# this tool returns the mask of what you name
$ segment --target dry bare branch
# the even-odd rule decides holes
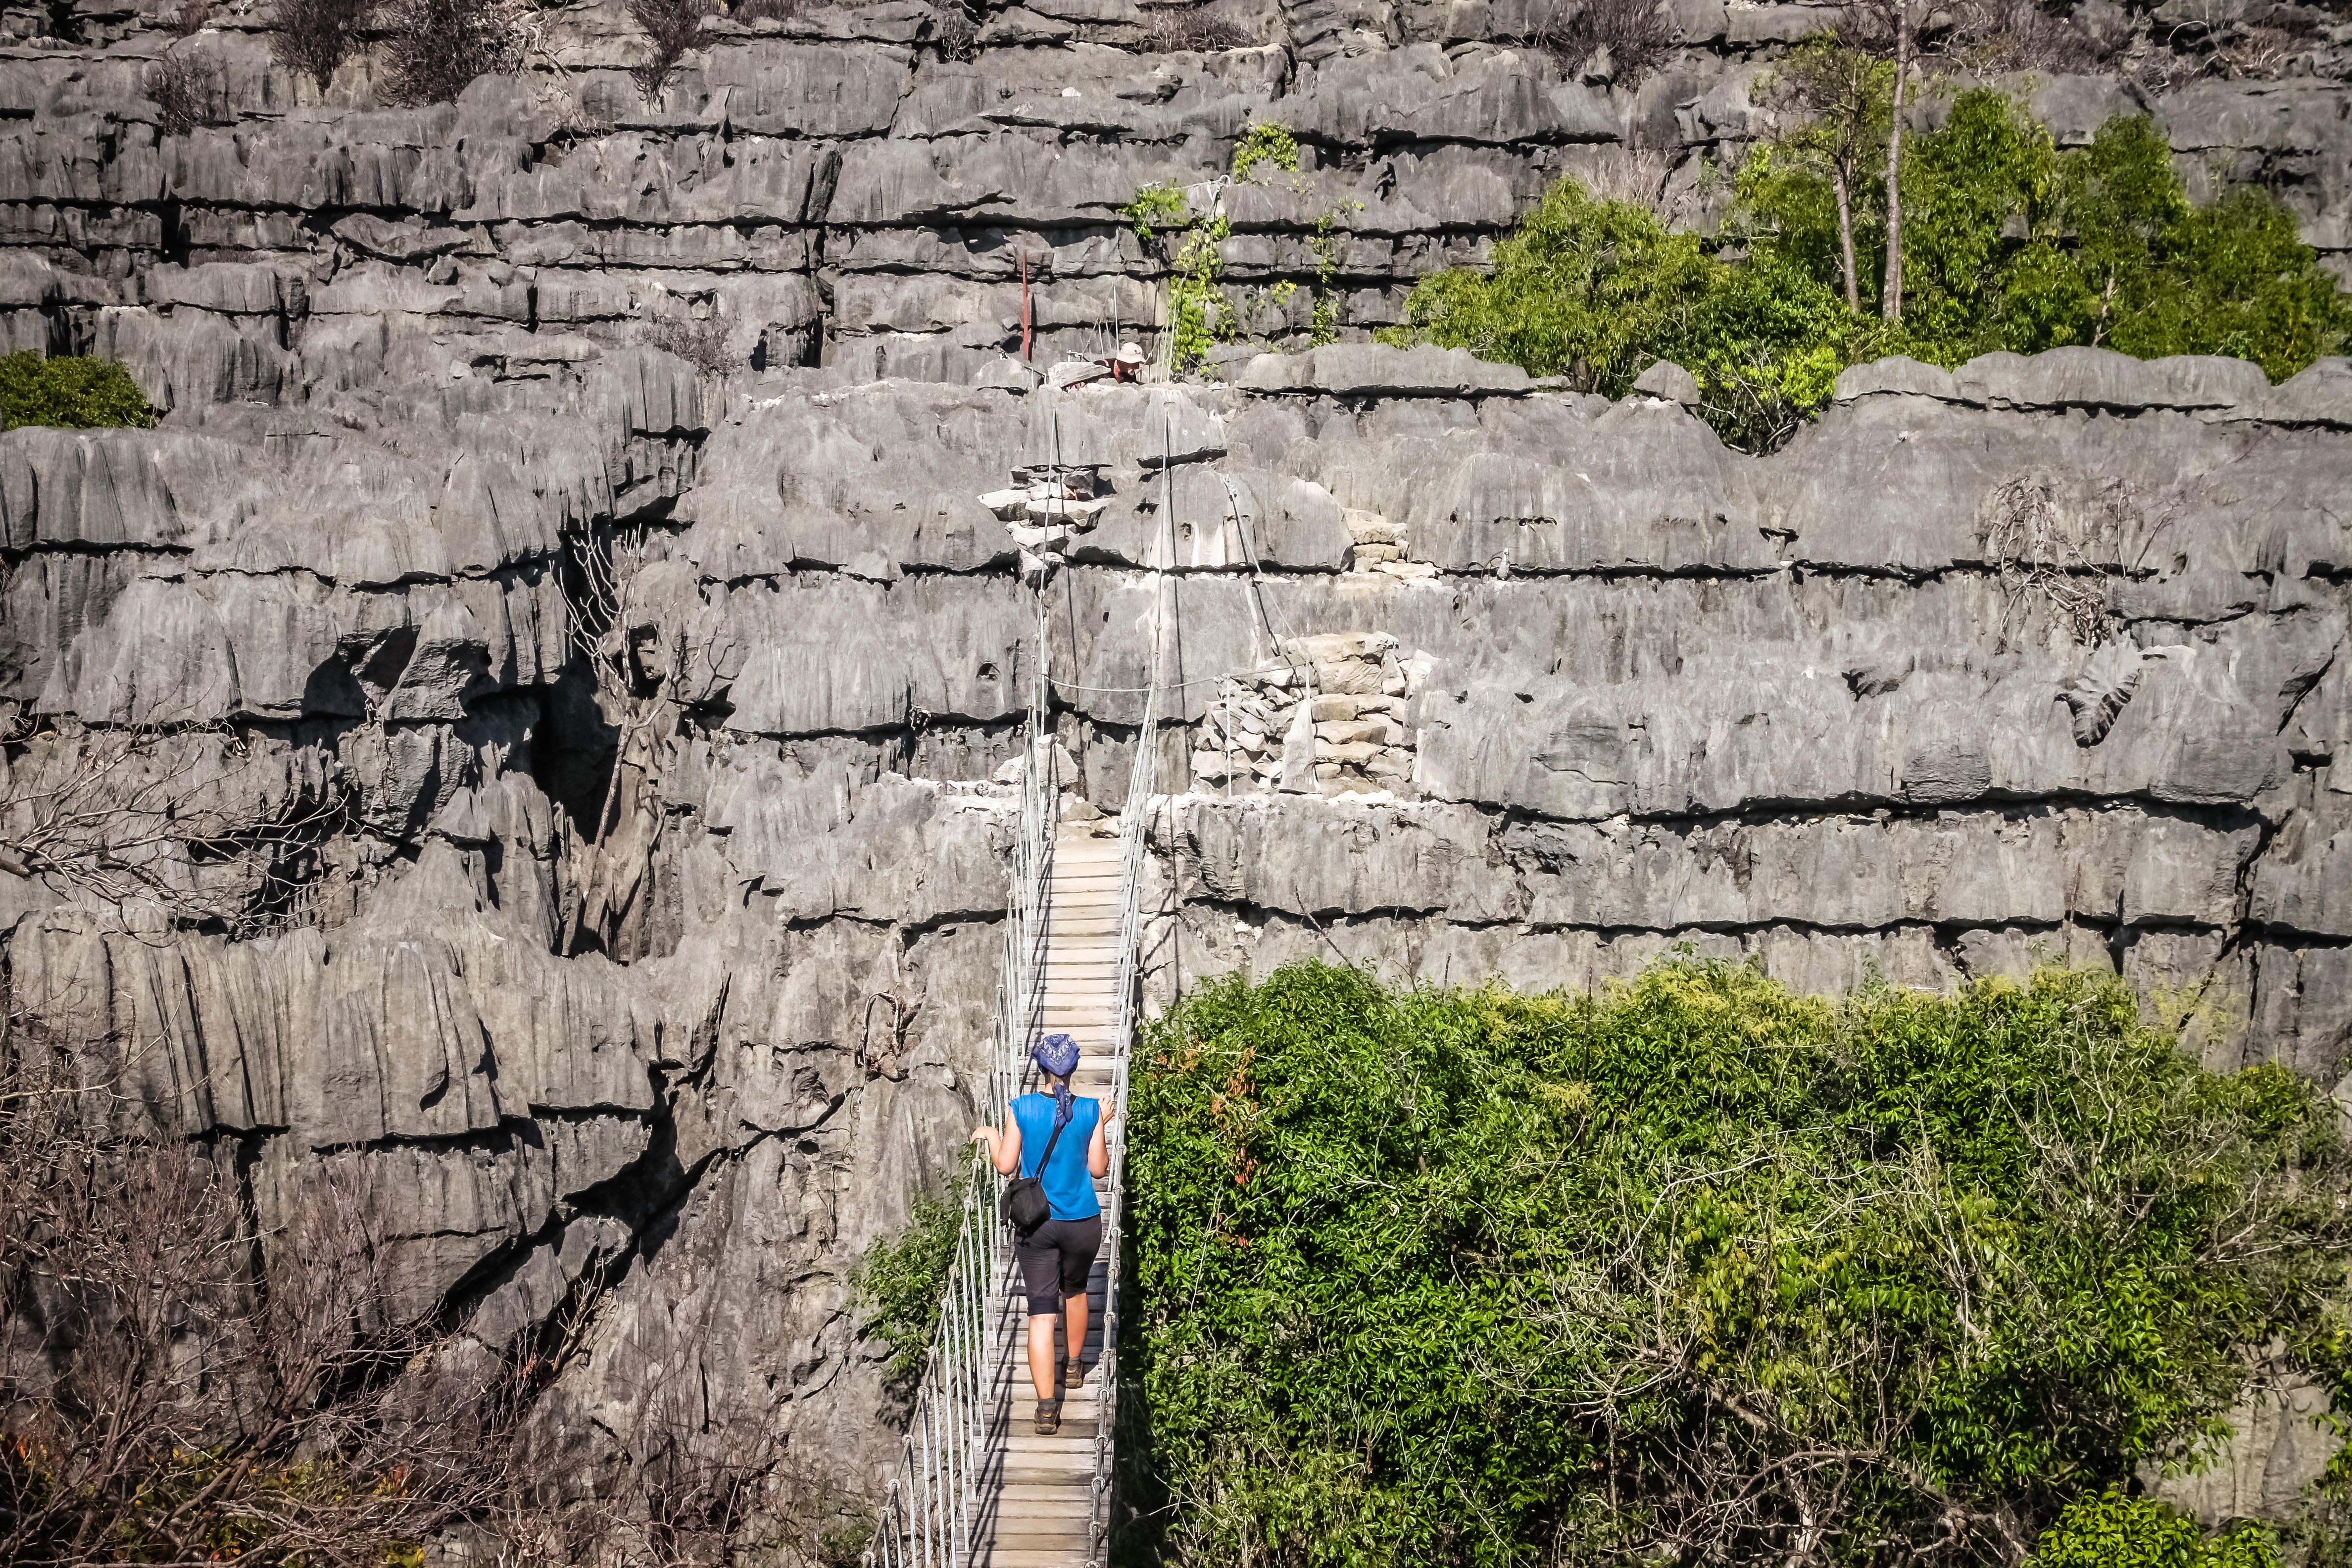
[[[89,725],[74,719],[34,717],[0,731],[0,874],[38,879],[62,897],[80,897],[119,908],[140,903],[157,907],[174,923],[247,935],[301,917],[303,890],[320,848],[346,823],[352,802],[341,767],[314,748],[292,748],[255,731],[222,724]]]

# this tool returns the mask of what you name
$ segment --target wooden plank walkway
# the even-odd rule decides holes
[[[1049,1438],[1033,1433],[1035,1393],[1026,1363],[1027,1310],[1016,1264],[990,1310],[989,1331],[995,1395],[989,1422],[989,1447],[980,1472],[971,1563],[983,1568],[1084,1568],[1094,1557],[1090,1534],[1100,1388],[1094,1368],[1100,1352],[1108,1237],[1089,1282],[1089,1325],[1084,1361],[1089,1369],[1087,1387],[1065,1392],[1059,1432]],[[1082,823],[1059,826],[1045,908],[1046,951],[1040,1033],[1066,1032],[1078,1042],[1083,1055],[1073,1089],[1101,1099],[1109,1112],[1118,1020],[1116,994],[1120,931],[1118,842]]]

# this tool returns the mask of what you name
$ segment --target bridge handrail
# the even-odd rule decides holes
[[[970,1558],[979,1498],[976,1479],[986,1454],[992,1394],[986,1317],[1006,1278],[1010,1249],[998,1205],[1003,1180],[976,1145],[963,1180],[959,1229],[936,1328],[914,1398],[900,1462],[886,1490],[863,1561],[867,1568],[956,1568]],[[1051,866],[1058,791],[1053,737],[1047,722],[1045,608],[1040,601],[1034,675],[1024,749],[1018,824],[1009,875],[1007,914],[991,1054],[980,1110],[992,1124],[1001,1124],[1017,1090],[1042,997],[1046,931],[1041,914]]]

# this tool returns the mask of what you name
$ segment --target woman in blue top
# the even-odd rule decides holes
[[[1066,1323],[1070,1387],[1083,1387],[1086,1370],[1081,1360],[1088,1317],[1087,1280],[1103,1237],[1100,1209],[1091,1179],[1107,1174],[1108,1160],[1104,1118],[1097,1100],[1073,1096],[1069,1081],[1079,1061],[1079,1047],[1066,1033],[1045,1036],[1032,1051],[1032,1058],[1049,1080],[1053,1093],[1023,1094],[1013,1102],[1004,1128],[976,1127],[971,1141],[984,1142],[1000,1174],[1038,1176],[1048,1202],[1049,1219],[1016,1244],[1029,1309],[1028,1358],[1038,1399],[1034,1429],[1043,1436],[1058,1431],[1060,1409],[1054,1329],[1057,1310]],[[1051,1161],[1037,1170],[1050,1146]]]

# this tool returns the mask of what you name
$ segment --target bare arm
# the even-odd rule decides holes
[[[1000,1174],[1012,1175],[1020,1169],[1022,1142],[1020,1130],[1016,1121],[1008,1113],[1006,1124],[1002,1130],[986,1126],[975,1127],[970,1142],[986,1143],[993,1167]]]
[[[1090,1173],[1097,1179],[1108,1174],[1108,1160],[1107,1131],[1108,1117],[1107,1112],[1099,1115],[1087,1149],[1087,1166]]]

